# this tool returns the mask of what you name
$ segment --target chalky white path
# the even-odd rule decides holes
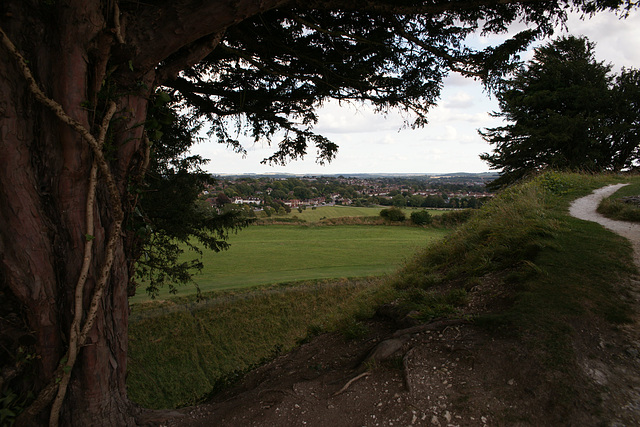
[[[599,202],[604,198],[614,193],[620,188],[629,184],[616,184],[603,187],[596,190],[591,194],[576,200],[572,203],[569,211],[571,215],[577,218],[589,221],[597,222],[606,228],[626,238],[631,241],[634,252],[634,259],[636,266],[640,267],[640,224],[630,222],[613,220],[605,217],[596,211]]]

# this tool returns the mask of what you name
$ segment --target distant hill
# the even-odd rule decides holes
[[[244,178],[248,177],[255,178],[284,178],[282,179],[297,177],[337,177],[369,179],[382,178],[392,178],[396,177],[401,178],[429,179],[454,178],[476,178],[486,180],[492,180],[498,178],[498,173],[494,172],[473,173],[465,172],[455,172],[451,173],[352,173],[330,174],[310,174],[266,173],[251,173],[229,174],[215,174],[215,176],[226,178]]]

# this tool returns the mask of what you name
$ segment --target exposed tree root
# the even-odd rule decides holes
[[[410,348],[404,355],[402,360],[403,366],[403,379],[404,385],[407,391],[410,392],[412,391],[412,388],[408,373],[409,372],[408,361],[410,356],[414,349],[415,348]]]
[[[333,394],[334,397],[339,395],[346,391],[354,382],[369,375],[371,375],[371,372],[367,371],[358,375],[347,382],[340,390]]]
[[[430,331],[442,329],[452,326],[456,326],[460,325],[469,324],[470,322],[469,320],[461,319],[442,319],[429,323],[423,324],[400,330],[396,331],[392,336],[394,338],[402,337],[406,335],[409,335],[422,332]]]
[[[378,364],[388,359],[398,351],[410,340],[412,335],[423,332],[444,329],[448,327],[470,323],[468,320],[460,319],[444,319],[433,322],[399,330],[392,334],[390,338],[381,341],[372,349],[364,359],[361,365]]]
[[[359,370],[368,369],[352,379],[341,389],[332,396],[336,396],[344,392],[350,387],[352,383],[370,374],[369,367],[378,365],[382,362],[386,361],[404,347],[406,343],[410,340],[412,335],[423,332],[445,329],[449,327],[470,323],[468,320],[460,319],[445,319],[400,330],[392,334],[390,338],[380,341],[367,355],[359,365]],[[407,390],[411,390],[411,385],[407,376],[407,359],[413,349],[411,348],[404,353],[403,358],[404,383]]]

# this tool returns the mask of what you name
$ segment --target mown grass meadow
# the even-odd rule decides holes
[[[317,223],[323,220],[327,219],[351,217],[379,217],[380,213],[386,207],[363,207],[334,205],[335,206],[321,206],[314,208],[308,207],[300,212],[295,208],[288,214],[283,216],[274,214],[273,218],[291,218],[295,217],[303,221],[311,223]],[[433,216],[441,215],[448,210],[440,209],[410,208],[402,208],[408,218],[410,213],[419,210],[427,210]]]
[[[443,229],[389,226],[321,226],[270,225],[250,227],[230,236],[231,249],[219,253],[205,252],[203,256],[204,269],[193,278],[203,292],[293,281],[333,278],[375,276],[393,272],[406,259],[412,256],[416,250],[444,237],[450,231]],[[133,304],[149,300],[143,289],[139,289],[138,294],[130,300]],[[194,286],[187,285],[179,289],[179,295],[193,294],[196,290]],[[165,299],[171,296],[167,289],[161,289],[158,299]],[[187,253],[186,257],[196,255]]]

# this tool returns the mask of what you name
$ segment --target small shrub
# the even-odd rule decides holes
[[[14,424],[16,417],[20,411],[17,407],[16,401],[18,400],[18,396],[9,389],[0,396],[0,424],[9,426]]]
[[[547,191],[553,194],[558,195],[566,194],[570,185],[566,182],[565,175],[554,171],[550,171],[544,173],[537,178],[543,188]]]
[[[411,213],[410,217],[412,222],[417,225],[427,225],[432,223],[433,219],[431,215],[428,211],[424,210],[420,210],[422,211],[416,211]]]
[[[395,206],[391,208],[384,209],[380,212],[380,216],[386,220],[393,222],[398,222],[405,221],[406,217],[403,211]]]
[[[467,292],[463,289],[453,289],[445,293],[429,291],[422,289],[414,288],[405,291],[404,299],[404,306],[406,310],[420,312],[414,316],[417,320],[428,321],[432,319],[451,315],[457,312],[458,308],[464,306],[467,302]]]
[[[470,209],[460,209],[446,212],[434,218],[434,224],[438,226],[447,227],[454,227],[462,224],[466,222],[475,214],[476,210]]]

